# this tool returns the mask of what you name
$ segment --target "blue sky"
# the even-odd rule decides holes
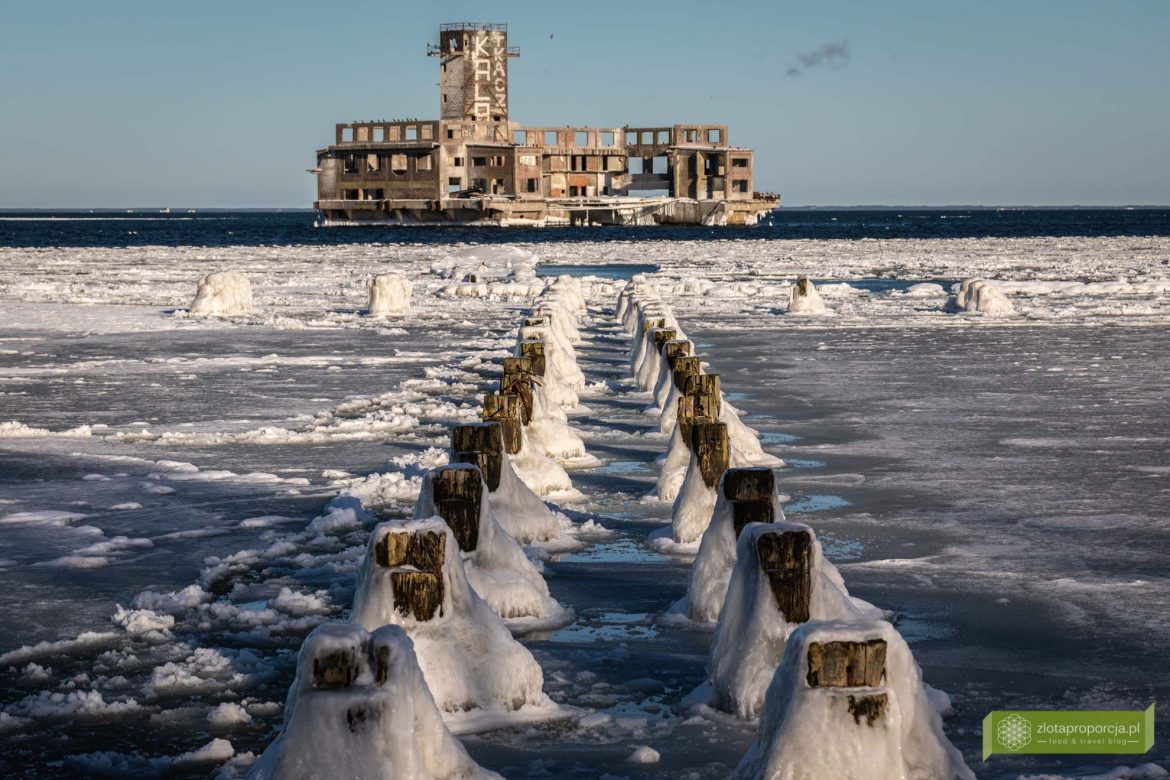
[[[307,206],[312,202],[314,150],[330,142],[335,121],[438,115],[437,64],[424,53],[442,21],[504,21],[523,55],[511,65],[511,118],[532,124],[613,126],[697,122],[728,123],[732,143],[756,148],[756,188],[781,192],[787,204],[1170,204],[1170,3],[1163,0],[1103,2],[736,2],[455,2],[186,2],[0,2],[0,207]],[[842,42],[821,59],[802,57]]]

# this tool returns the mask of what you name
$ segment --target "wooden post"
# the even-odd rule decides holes
[[[699,375],[701,372],[701,362],[699,357],[680,357],[668,358],[673,375],[673,381],[675,386],[680,392],[685,394],[685,385],[687,377],[691,375]]]
[[[454,426],[451,430],[451,450],[454,462],[470,463],[478,466],[489,491],[494,491],[499,488],[504,452],[501,425],[497,422],[486,422]]]
[[[674,339],[664,343],[662,350],[663,354],[668,359],[691,356],[692,342],[684,339]]]
[[[652,332],[652,336],[656,351],[662,352],[665,343],[676,339],[678,334],[677,330],[669,328],[658,328]]]
[[[389,531],[375,543],[375,563],[385,568],[395,568],[405,566],[411,566],[421,571],[440,572],[445,558],[445,542],[442,533],[433,531],[415,532],[402,531]]]
[[[822,643],[810,643],[808,649],[808,665],[807,682],[810,687],[880,687],[885,679],[886,642],[880,638],[863,642],[837,641]]]
[[[551,319],[546,315],[541,316],[525,317],[523,320],[523,327],[532,327],[551,326]]]
[[[717,423],[717,401],[715,396],[709,395],[684,395],[679,397],[677,411],[677,423],[681,428],[681,434],[685,443],[690,449],[694,449],[692,439],[694,426],[699,423]]]
[[[357,664],[358,650],[355,646],[347,649],[336,649],[313,657],[312,680],[312,687],[318,689],[335,689],[349,687],[357,675]]]
[[[393,569],[390,573],[395,608],[403,615],[413,615],[416,620],[425,621],[431,619],[442,604],[444,593],[442,569],[445,558],[445,534],[433,531],[411,532],[403,531],[390,531],[375,543],[375,562],[381,567]]]
[[[723,477],[723,496],[731,503],[734,530],[736,539],[748,523],[755,522],[771,523],[774,519],[772,496],[774,488],[774,474],[770,468],[732,468],[727,470]]]
[[[701,373],[688,376],[683,392],[690,394],[710,394],[721,395],[721,379],[719,374],[704,374]]]
[[[545,346],[543,341],[521,341],[519,345],[520,356],[531,358],[531,373],[537,376],[543,377],[546,369]]]
[[[647,333],[657,328],[665,327],[665,318],[650,318],[643,321],[643,332]]]
[[[708,422],[696,422],[691,428],[691,449],[695,453],[703,480],[707,487],[713,489],[717,487],[721,478],[729,463],[729,443],[727,427],[724,423]]]
[[[484,395],[484,409],[481,417],[486,421],[497,421],[501,424],[503,441],[505,449],[510,455],[519,453],[522,443],[522,404],[518,394],[488,394]]]
[[[473,551],[477,548],[482,495],[482,479],[477,469],[446,467],[435,472],[431,479],[432,499],[439,514],[451,528],[461,550],[467,552]]]
[[[391,580],[394,593],[394,606],[401,614],[414,617],[417,621],[427,621],[434,617],[436,611],[441,612],[444,590],[441,573],[403,570],[391,572]]]
[[[516,395],[520,398],[521,406],[521,423],[526,426],[531,420],[533,409],[533,390],[534,380],[532,376],[532,359],[527,357],[505,357],[503,361],[503,368],[504,372],[500,384],[500,393],[506,395]]]
[[[770,531],[760,534],[757,540],[757,555],[760,566],[768,578],[773,596],[788,623],[803,623],[810,619],[812,539],[810,533],[803,531],[780,532]]]

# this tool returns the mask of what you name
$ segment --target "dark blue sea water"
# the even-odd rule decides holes
[[[139,246],[144,245],[197,246],[375,243],[393,244],[542,242],[582,240],[607,241],[655,240],[924,238],[1170,236],[1170,209],[1012,209],[882,210],[780,210],[762,224],[749,228],[670,227],[608,228],[538,228],[396,227],[317,228],[312,210],[256,211],[201,211],[164,214],[154,210],[116,211],[0,211],[0,246],[17,247]]]

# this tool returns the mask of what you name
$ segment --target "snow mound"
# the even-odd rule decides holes
[[[190,314],[198,316],[225,316],[242,314],[250,310],[253,302],[250,283],[243,274],[233,271],[210,273],[199,281],[196,295],[190,307]]]
[[[414,642],[422,672],[438,707],[449,714],[483,709],[502,715],[525,708],[556,708],[542,691],[543,673],[530,652],[513,639],[504,623],[470,585],[454,533],[440,517],[381,523],[373,529],[358,580],[351,620],[370,629],[388,625],[401,626]]]
[[[781,663],[768,688],[757,741],[751,745],[733,776],[738,780],[867,780],[871,778],[929,778],[939,780],[975,780],[960,754],[945,737],[940,716],[930,702],[919,669],[905,641],[887,621],[872,621],[809,622],[795,629],[788,640]],[[810,650],[834,642],[866,643],[875,640],[885,641],[884,674],[877,686],[815,687],[809,683],[817,676],[810,668]]]
[[[405,278],[393,275],[377,275],[368,282],[368,316],[379,316],[409,312],[413,288],[412,282]]]
[[[787,313],[792,314],[804,314],[808,315],[827,314],[828,310],[814,284],[806,277],[802,277],[791,288]]]
[[[298,658],[297,673],[286,700],[283,729],[247,775],[256,780],[332,777],[406,780],[498,778],[497,774],[480,768],[447,729],[424,680],[411,640],[401,628],[389,625],[371,633],[353,624],[330,623],[318,627],[304,640]]]
[[[961,311],[982,313],[994,316],[1005,316],[1015,314],[1015,309],[1003,292],[986,280],[969,278],[962,281],[955,296],[954,303],[955,308]]]
[[[736,547],[736,560],[716,629],[707,666],[712,688],[712,706],[744,719],[754,718],[760,711],[766,691],[784,651],[786,641],[798,624],[788,620],[778,605],[769,575],[761,565],[759,550],[761,536],[772,533],[800,533],[809,537],[808,620],[865,619],[877,616],[878,610],[865,602],[850,597],[839,572],[823,555],[820,544],[811,528],[799,523],[750,523],[740,534]]]
[[[424,476],[422,489],[414,511],[414,518],[419,519],[441,516],[451,512],[447,507],[451,499],[435,502],[435,482],[444,479],[444,472],[455,470],[466,472],[479,493],[474,527],[465,531],[466,537],[457,534],[465,571],[471,587],[512,630],[532,630],[565,624],[572,616],[550,596],[546,582],[520,546],[498,523],[490,508],[489,493],[476,466],[469,464],[455,464],[430,471]],[[453,510],[458,511],[463,507],[457,506]]]

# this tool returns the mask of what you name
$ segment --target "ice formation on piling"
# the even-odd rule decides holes
[[[870,780],[874,778],[902,778],[906,780],[975,780],[959,751],[946,738],[940,717],[928,698],[918,665],[900,634],[886,621],[855,621],[809,622],[795,629],[789,637],[781,663],[769,685],[761,716],[759,737],[750,747],[733,775],[738,780]],[[840,670],[818,668],[821,660],[834,643],[848,643],[867,655],[867,679],[841,679]],[[874,667],[884,662],[884,674]]]
[[[413,289],[412,281],[402,277],[393,275],[377,275],[368,282],[368,316],[383,316],[389,314],[405,313],[409,311]]]
[[[196,295],[190,307],[190,314],[200,316],[227,316],[245,313],[252,308],[252,293],[249,281],[243,274],[233,271],[222,271],[206,275],[199,281]]]
[[[736,547],[736,559],[714,636],[707,667],[710,679],[713,706],[744,719],[754,718],[758,713],[789,636],[799,623],[809,620],[866,619],[877,617],[877,608],[850,596],[836,567],[826,560],[811,528],[803,523],[751,523],[740,533]],[[792,571],[768,571],[761,563],[761,538],[773,534],[799,542],[806,564]],[[785,616],[778,600],[778,594],[807,593],[807,615]],[[807,536],[807,541],[791,536],[785,534]],[[785,575],[796,580],[784,582]]]
[[[962,280],[954,299],[954,305],[957,310],[968,312],[977,312],[995,316],[1007,316],[1015,313],[1014,307],[1004,294],[996,287],[986,280],[969,278]]]
[[[802,277],[791,288],[787,313],[792,314],[806,314],[811,315],[828,313],[828,309],[812,281],[806,277]]]
[[[486,429],[492,427],[499,429],[499,422],[460,427],[452,431],[452,462],[465,462],[478,464],[489,491],[489,504],[494,516],[507,533],[522,544],[549,542],[561,536],[564,530],[560,516],[553,512],[517,474],[512,465],[511,458],[505,451],[498,435],[483,434],[493,448],[490,452],[474,451],[460,452],[455,449],[458,430],[466,428]],[[566,518],[565,525],[572,525]]]
[[[550,596],[546,582],[517,542],[500,526],[490,508],[489,493],[476,466],[469,464],[453,464],[431,470],[424,475],[422,488],[413,513],[416,520],[442,515],[455,534],[468,581],[473,589],[512,630],[528,631],[565,624],[572,616]],[[436,502],[436,480],[441,484],[453,484],[457,481],[468,490],[474,490],[475,498],[464,498],[446,494]]]
[[[370,629],[392,624],[402,627],[413,641],[424,677],[438,707],[448,714],[481,710],[505,714],[527,707],[555,707],[542,691],[543,675],[531,653],[514,639],[503,622],[470,586],[454,534],[440,517],[381,523],[373,529],[358,580],[351,620]]]
[[[445,725],[422,675],[412,642],[401,628],[389,625],[370,633],[355,624],[332,623],[319,626],[304,640],[299,653],[296,676],[287,696],[282,730],[257,761],[248,776],[254,780],[312,780],[323,777],[404,780],[496,780],[500,776],[477,765]]]
[[[732,573],[737,561],[737,534],[744,526],[742,515],[743,507],[728,497],[728,475],[734,473],[729,470],[721,482],[711,522],[702,537],[698,553],[691,568],[686,603],[688,616],[696,622],[713,623],[717,621],[724,603]],[[778,484],[771,472],[766,471],[767,481],[771,486],[766,501],[753,509],[768,522],[783,524],[786,520],[781,504]]]

